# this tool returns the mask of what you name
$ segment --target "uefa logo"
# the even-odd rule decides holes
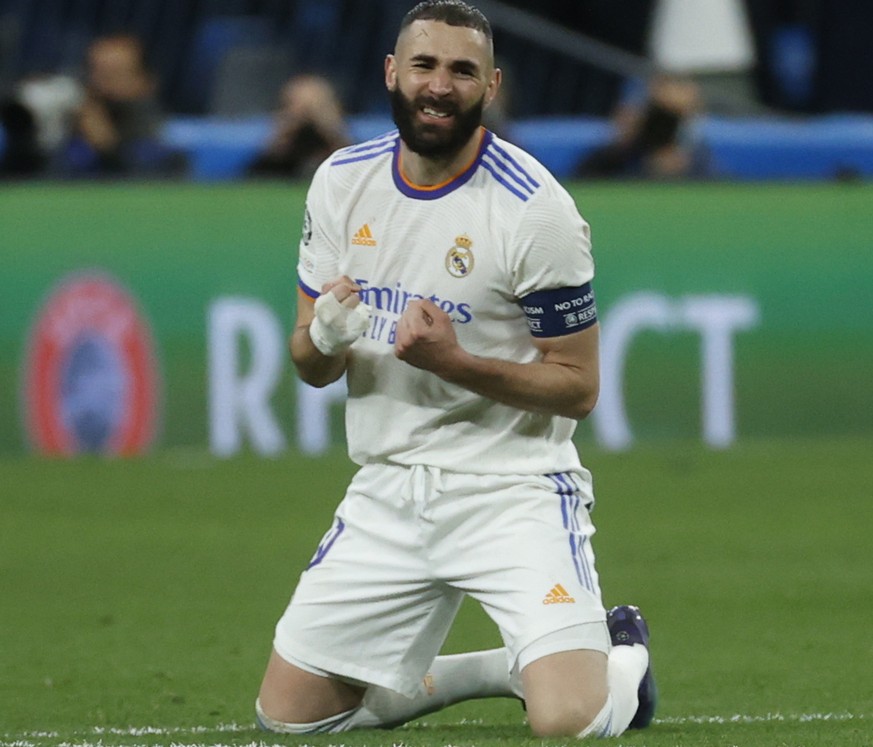
[[[67,278],[58,285],[42,307],[30,333],[23,394],[26,425],[32,445],[40,453],[60,456],[87,453],[130,455],[144,452],[155,437],[158,379],[149,327],[128,293],[113,279],[102,273],[88,273]]]

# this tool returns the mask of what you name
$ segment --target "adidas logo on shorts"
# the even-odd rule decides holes
[[[576,599],[569,595],[565,588],[560,584],[556,584],[547,594],[543,600],[543,604],[576,603]]]

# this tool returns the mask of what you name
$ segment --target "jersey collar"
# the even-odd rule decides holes
[[[433,186],[419,186],[412,183],[401,172],[401,138],[397,137],[392,159],[392,174],[395,185],[402,194],[413,199],[430,200],[438,199],[456,190],[470,180],[475,173],[482,159],[484,152],[492,140],[493,134],[485,128],[481,128],[482,133],[478,150],[475,156],[468,165],[457,174],[444,182]]]

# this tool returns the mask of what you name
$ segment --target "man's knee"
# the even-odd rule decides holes
[[[269,731],[301,734],[344,731],[350,728],[346,723],[359,708],[363,697],[364,688],[332,678],[323,673],[305,670],[285,660],[273,651],[268,664],[256,703],[256,715],[261,726]]]
[[[532,731],[537,737],[574,736],[588,733],[603,711],[609,696],[606,672],[607,666],[607,656],[599,651],[577,650],[557,653],[542,657],[529,664],[521,671],[529,724]]]

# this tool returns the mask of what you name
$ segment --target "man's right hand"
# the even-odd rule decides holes
[[[362,287],[346,276],[325,284],[322,288],[322,294],[316,301],[314,307],[314,317],[309,326],[309,336],[316,348],[325,356],[334,357],[343,352],[368,329],[372,308],[361,302],[359,293]]]

